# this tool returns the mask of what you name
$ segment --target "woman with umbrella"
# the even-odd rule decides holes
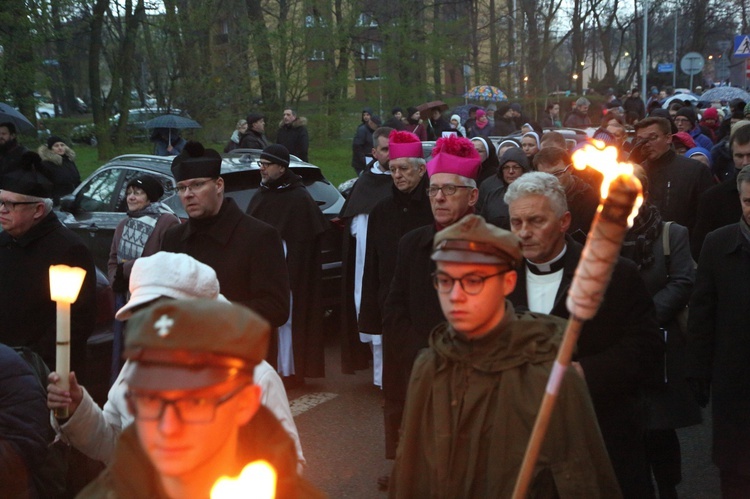
[[[407,110],[408,117],[407,118],[407,124],[404,129],[416,135],[422,141],[427,141],[427,133],[425,128],[420,122],[420,111],[415,107],[409,107]]]
[[[187,141],[183,138],[182,138],[178,129],[170,128],[155,128],[150,138],[150,139],[155,145],[155,149],[154,154],[158,156],[176,156],[180,154]]]
[[[55,204],[59,204],[59,199],[64,195],[72,193],[81,182],[80,174],[75,163],[76,154],[59,136],[50,136],[47,140],[46,145],[42,144],[38,149],[38,153],[42,160],[42,170],[44,174],[53,183],[52,198]]]

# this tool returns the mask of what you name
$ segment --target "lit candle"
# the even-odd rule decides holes
[[[244,467],[239,476],[235,478],[224,476],[220,477],[212,488],[210,495],[211,499],[272,499],[275,497],[276,481],[277,479],[275,470],[267,461],[259,460],[250,463]]]
[[[59,386],[67,390],[69,389],[70,355],[70,305],[76,301],[86,274],[85,269],[63,265],[52,265],[49,269],[50,293],[52,300],[56,302],[57,317],[56,330],[56,371],[60,377]],[[68,418],[68,408],[55,409],[55,416],[59,418]]]
[[[601,200],[573,279],[566,303],[570,316],[545,392],[513,493],[515,499],[525,498],[559,391],[559,387],[565,372],[570,365],[572,355],[584,321],[589,320],[595,316],[603,299],[620,252],[622,242],[643,201],[641,184],[633,174],[633,165],[617,161],[618,150],[613,147],[603,147],[603,143],[596,141],[596,146],[587,145],[572,156],[575,169],[582,170],[588,166],[600,171],[604,177],[601,190]]]

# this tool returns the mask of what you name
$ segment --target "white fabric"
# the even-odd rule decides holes
[[[382,341],[378,341],[378,343],[373,342],[372,348],[373,354],[373,383],[377,386],[382,388],[383,357],[383,352]],[[379,335],[378,338],[382,338]]]
[[[365,258],[366,251],[367,231],[369,218],[369,214],[360,214],[353,217],[350,226],[350,234],[356,239],[355,252],[354,287],[354,298],[356,315],[358,319],[360,309]]]
[[[544,275],[538,275],[528,270],[526,272],[527,298],[530,311],[540,313],[549,314],[553,308],[556,295],[562,279],[563,269],[561,269],[556,272]]]
[[[103,410],[95,403],[84,387],[83,398],[76,411],[65,424],[60,425],[51,413],[51,423],[58,435],[65,441],[91,458],[109,465],[114,455],[115,446],[122,430],[133,422],[133,418],[128,409],[125,397],[127,390],[125,377],[132,364],[127,360],[108,394],[108,398]],[[298,460],[298,471],[301,472],[306,462],[302,450],[297,429],[292,415],[284,386],[280,378],[271,365],[264,360],[254,369],[254,382],[262,388],[261,403],[272,412],[295,443]]]
[[[293,297],[290,292],[290,314],[287,322],[278,328],[278,350],[277,361],[279,373],[283,376],[290,376],[295,374],[294,363],[294,357],[292,341],[292,323]]]

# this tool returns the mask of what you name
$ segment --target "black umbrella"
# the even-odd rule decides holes
[[[36,131],[36,127],[23,115],[17,110],[11,106],[5,103],[0,103],[0,123],[4,123],[9,122],[14,124],[18,132],[30,131]]]
[[[166,114],[152,119],[146,122],[143,126],[149,129],[157,128],[180,129],[189,129],[202,128],[200,124],[194,120],[180,116],[171,114]]]

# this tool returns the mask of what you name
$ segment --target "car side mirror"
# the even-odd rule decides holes
[[[65,212],[75,214],[78,209],[78,206],[76,202],[76,197],[72,194],[68,194],[61,197],[60,200],[60,209]]]

